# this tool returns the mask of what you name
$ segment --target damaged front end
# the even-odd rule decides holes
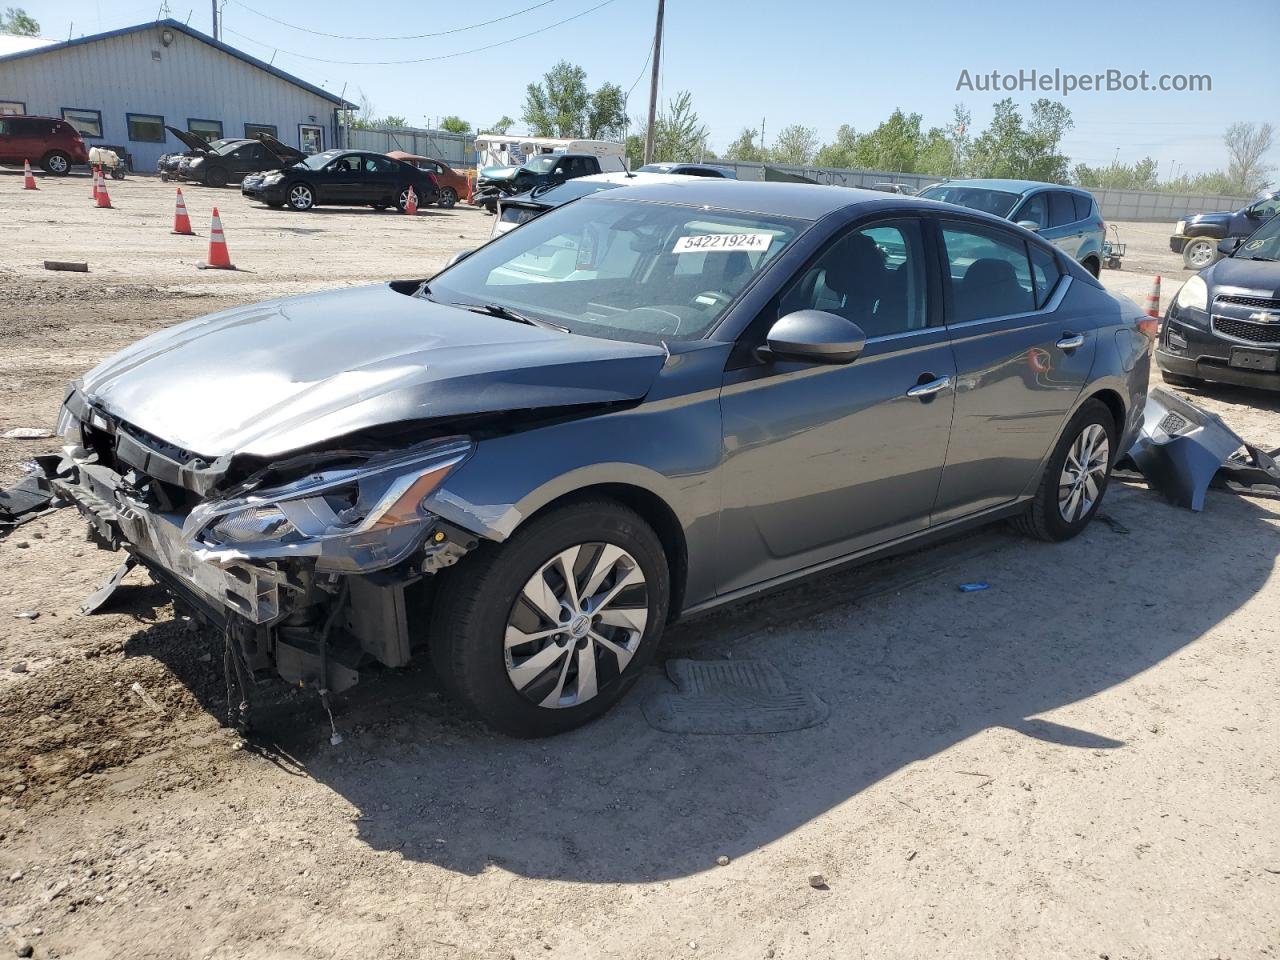
[[[59,418],[65,456],[48,482],[56,495],[74,504],[89,522],[92,537],[105,549],[123,549],[201,620],[226,634],[229,662],[242,676],[273,670],[289,682],[336,693],[353,685],[365,665],[404,666],[415,638],[426,636],[417,619],[425,615],[430,575],[454,563],[477,544],[476,536],[429,512],[424,502],[471,455],[475,446],[469,437],[440,437],[398,449],[346,450],[306,454],[260,465],[242,480],[233,481],[237,466],[230,457],[210,463],[165,444],[94,406],[74,388]]]

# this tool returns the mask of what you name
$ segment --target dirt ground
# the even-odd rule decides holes
[[[820,958],[881,957],[1270,958],[1280,952],[1280,572],[1280,499],[1212,491],[1201,515],[1173,508],[1140,483],[1114,483],[1101,521],[1068,545],[1031,544],[997,526],[915,554],[827,577],[675,627],[667,656],[765,658],[831,707],[826,723],[798,733],[747,737],[670,736],[646,725],[639,702],[667,683],[660,666],[604,721],[549,742],[510,742],[461,718],[423,668],[373,678],[337,702],[338,747],[315,697],[273,686],[258,695],[258,731],[248,742],[228,732],[219,639],[191,630],[141,571],[131,575],[106,614],[82,618],[75,609],[120,559],[89,546],[72,511],[55,512],[0,541],[0,943],[44,957]],[[423,276],[486,236],[492,221],[470,208],[407,217],[346,209],[295,215],[250,205],[234,189],[185,191],[199,238],[170,236],[173,186],[141,178],[110,184],[114,211],[91,209],[87,178],[42,178],[36,194],[0,171],[0,433],[14,426],[52,426],[65,383],[112,351],[167,324],[246,301],[396,277]],[[1167,301],[1186,274],[1167,248],[1168,224],[1120,224],[1130,252],[1123,271],[1104,271],[1107,286],[1139,299],[1160,272]],[[1218,389],[1193,397],[1262,446],[1280,446],[1280,401],[1251,391]],[[213,203],[219,203],[236,272],[199,271]],[[0,479],[51,442],[0,440]],[[42,259],[89,261],[87,275],[45,272]],[[957,584],[982,580],[992,588],[965,595]]]

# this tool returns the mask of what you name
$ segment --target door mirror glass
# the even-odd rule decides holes
[[[769,351],[775,356],[818,363],[843,364],[851,362],[857,358],[865,347],[866,336],[862,328],[852,321],[825,311],[810,309],[803,309],[788,314],[777,320],[769,331],[766,340]]]
[[[1040,228],[1040,224],[1034,221],[1028,220],[1019,220],[1016,225],[1037,233]]]
[[[1235,252],[1239,247],[1242,239],[1238,237],[1229,237],[1220,241],[1217,245],[1217,251],[1224,256],[1229,256]]]

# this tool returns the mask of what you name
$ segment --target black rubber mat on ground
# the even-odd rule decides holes
[[[778,733],[804,729],[822,723],[830,713],[827,705],[815,695],[794,689],[771,663],[761,660],[728,660],[700,661],[673,659],[666,662],[667,674],[678,689],[652,694],[642,702],[642,708],[649,725],[668,733],[728,735]]]

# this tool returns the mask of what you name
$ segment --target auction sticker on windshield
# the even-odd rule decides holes
[[[692,236],[682,236],[677,240],[672,252],[676,254],[692,253],[744,251],[766,251],[775,236],[770,233],[758,232],[756,233],[721,234],[708,234]]]

